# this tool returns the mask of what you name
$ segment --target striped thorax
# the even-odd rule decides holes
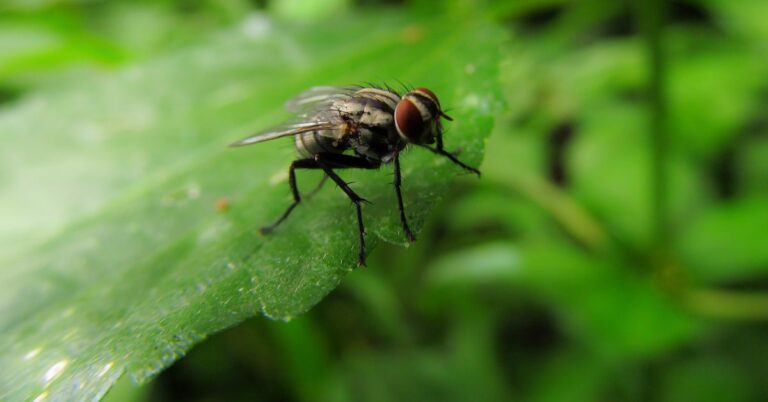
[[[403,148],[405,144],[401,141],[394,124],[394,112],[401,99],[395,92],[378,88],[361,88],[347,96],[334,100],[328,109],[317,112],[313,120],[333,122],[333,128],[314,130],[297,135],[295,140],[297,151],[301,156],[308,157],[321,152],[338,153],[350,148],[357,154],[372,160],[387,162],[391,159],[393,153]]]

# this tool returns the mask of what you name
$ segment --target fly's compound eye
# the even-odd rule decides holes
[[[436,95],[428,89],[420,87],[409,92],[402,97],[395,110],[395,122],[399,135],[411,143],[424,144],[430,144],[434,142],[441,129],[439,122],[441,115],[447,118],[441,110],[439,102]]]
[[[421,87],[417,87],[412,91],[427,97],[433,101],[439,109],[440,108],[440,104],[439,100],[435,94],[430,90],[426,88]]]
[[[426,88],[421,87],[417,87],[410,93],[415,93],[423,98],[427,98],[433,106],[430,107],[430,112],[437,112],[437,115],[450,121],[454,120],[452,118],[443,112],[441,107],[440,102],[435,93],[430,90]]]
[[[400,100],[395,109],[394,115],[395,125],[400,136],[408,142],[417,143],[421,143],[427,125],[423,118],[420,110],[407,96]]]

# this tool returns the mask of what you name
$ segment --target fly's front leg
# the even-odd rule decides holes
[[[358,225],[359,245],[358,266],[365,266],[365,231],[363,221],[361,204],[366,201],[352,190],[346,182],[342,178],[337,175],[333,169],[350,168],[375,169],[381,166],[377,163],[373,163],[363,158],[340,154],[330,154],[320,153],[315,156],[315,162],[326,174],[330,178],[341,188],[354,204],[356,209],[356,214]]]
[[[301,196],[296,183],[295,169],[315,169],[319,168],[315,160],[313,159],[300,159],[292,162],[289,169],[289,184],[294,200],[294,201],[277,220],[273,224],[260,228],[259,230],[263,235],[271,232],[284,221],[301,201]]]
[[[401,191],[401,173],[399,157],[399,152],[396,152],[394,158],[394,185],[398,203],[398,205],[402,227],[409,242],[414,242],[416,238],[413,234],[408,224],[406,215],[404,209],[404,205],[402,196]]]
[[[439,133],[436,139],[436,147],[434,148],[424,145],[422,147],[429,150],[434,153],[445,157],[452,161],[455,164],[470,172],[477,174],[480,177],[481,173],[478,169],[465,164],[452,154],[444,150],[443,145],[442,133]]]

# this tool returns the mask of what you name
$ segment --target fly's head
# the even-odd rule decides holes
[[[406,142],[416,144],[432,144],[442,131],[441,117],[451,121],[452,119],[442,111],[438,98],[432,91],[426,88],[416,88],[405,94],[400,100],[395,109],[394,114],[395,125],[398,133]]]

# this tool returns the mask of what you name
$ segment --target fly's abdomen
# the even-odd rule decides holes
[[[310,158],[319,153],[340,153],[344,150],[340,145],[337,140],[330,135],[332,133],[320,132],[323,130],[316,130],[297,134],[295,137],[295,145],[297,152],[301,157]]]

